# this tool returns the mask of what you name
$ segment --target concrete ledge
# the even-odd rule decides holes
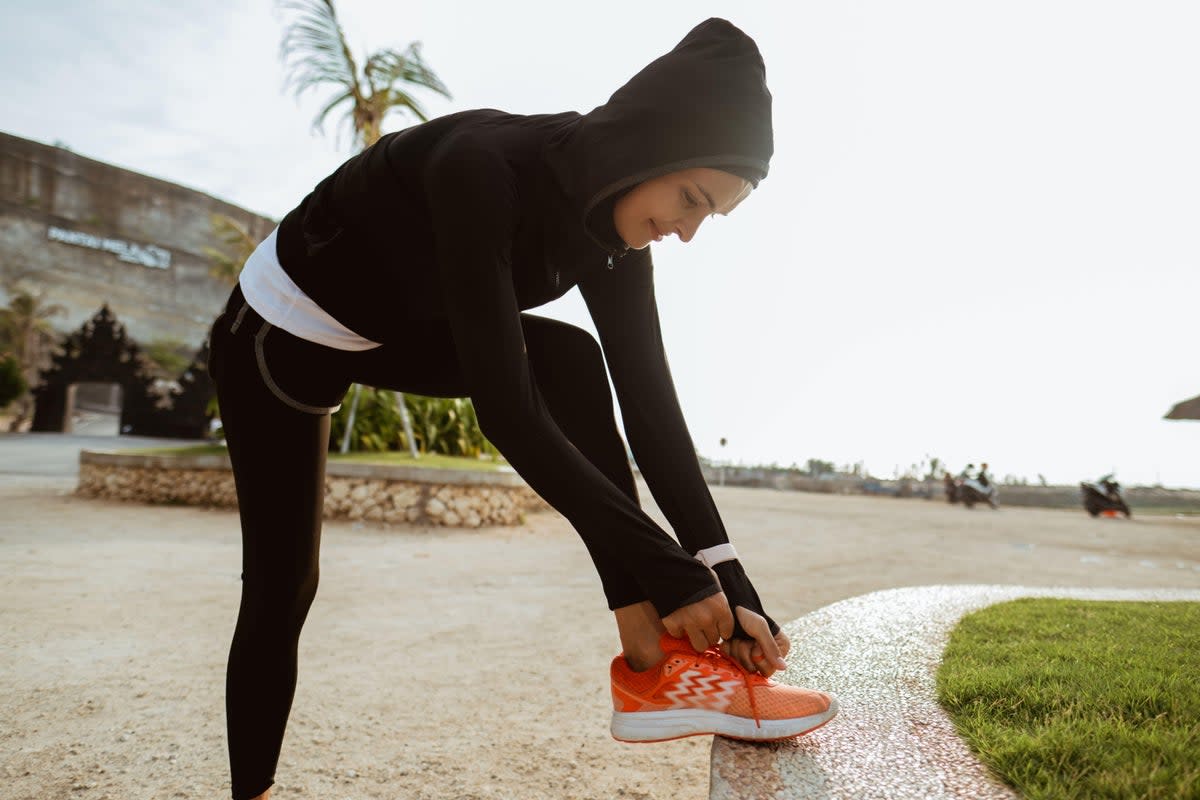
[[[786,800],[804,798],[867,800],[878,798],[971,798],[975,800],[1016,800],[1018,794],[998,781],[974,757],[936,700],[935,676],[950,631],[965,614],[996,603],[1024,597],[1049,597],[1094,600],[1200,601],[1200,591],[1092,589],[987,585],[907,587],[872,593],[830,605],[784,626],[794,645],[788,668],[779,681],[829,691],[839,698],[840,715],[807,737],[779,744],[753,745],[714,736],[711,759],[710,800]]]
[[[478,472],[467,470],[433,469],[396,465],[335,462],[327,464],[324,518],[461,527],[522,524],[524,512],[546,510],[549,506],[513,472]],[[79,475],[76,493],[82,496],[156,504],[177,504],[236,509],[237,501],[228,455],[145,455],[82,450],[79,457]]]

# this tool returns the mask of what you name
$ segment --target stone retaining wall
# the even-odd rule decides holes
[[[514,473],[494,473],[335,462],[327,465],[324,511],[325,519],[349,519],[383,523],[472,527],[521,524],[524,513],[545,510],[550,507]],[[104,453],[81,451],[77,495],[152,504],[174,504],[226,508],[238,507],[228,456],[163,456]]]

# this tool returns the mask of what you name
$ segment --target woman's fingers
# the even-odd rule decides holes
[[[760,648],[767,664],[774,669],[786,669],[786,663],[783,658],[775,638],[771,633],[769,625],[764,617],[740,605],[736,610],[741,626]]]
[[[735,661],[748,672],[759,673],[768,678],[777,670],[769,662],[756,642],[752,640],[737,639],[724,642],[722,648],[726,655]]]
[[[718,639],[723,640],[732,637],[735,626],[733,614],[723,593],[719,596],[722,598],[717,620],[718,628]]]
[[[746,669],[746,656],[740,640],[731,640],[723,643],[723,647],[728,657],[736,662],[744,669]]]
[[[733,628],[733,617],[724,594],[720,592],[698,602],[683,606],[662,619],[664,626],[671,635],[677,638],[687,638],[695,649],[702,651],[721,642],[726,631],[731,635]]]
[[[688,637],[694,649],[698,651],[705,651],[710,645],[710,640],[709,633],[700,627],[689,629]]]
[[[786,657],[790,651],[790,640],[785,633],[781,629],[774,637],[782,657],[786,658]]]
[[[740,652],[741,656],[739,660],[744,668],[749,672],[760,672],[767,678],[775,670],[765,660],[760,649],[755,642],[747,640],[740,640]]]
[[[717,645],[723,652],[749,672],[758,672],[768,677],[779,669],[787,669],[783,657],[790,651],[790,641],[782,631],[773,637],[769,625],[764,617],[743,607],[736,608],[737,619],[751,639],[732,639],[734,618],[724,594],[718,593],[695,603],[684,606],[662,619],[663,624],[669,634],[676,638],[687,638],[695,650],[701,651]]]

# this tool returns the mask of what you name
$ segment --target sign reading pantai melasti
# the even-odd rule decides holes
[[[169,269],[171,262],[171,255],[168,250],[154,245],[131,243],[123,240],[99,237],[78,231],[72,231],[54,226],[49,226],[47,236],[49,240],[111,253],[117,256],[120,261],[158,269]]]

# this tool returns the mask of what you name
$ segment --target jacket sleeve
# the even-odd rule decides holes
[[[704,478],[679,403],[663,344],[653,283],[653,266],[649,248],[631,252],[609,269],[592,276],[579,285],[600,338],[619,403],[630,448],[658,506],[666,516],[684,549],[690,554],[730,541]],[[736,560],[716,565],[715,570],[732,608],[741,605],[766,617],[760,600],[740,563]],[[767,616],[774,634],[779,626]],[[736,635],[746,637],[739,623]]]
[[[551,417],[534,380],[527,357],[510,256],[518,206],[512,174],[499,155],[481,148],[443,146],[428,163],[424,182],[434,229],[436,257],[455,348],[482,430],[533,489],[570,521],[590,549],[603,549],[625,565],[661,616],[720,591],[709,572],[691,557],[642,510],[571,444]]]

